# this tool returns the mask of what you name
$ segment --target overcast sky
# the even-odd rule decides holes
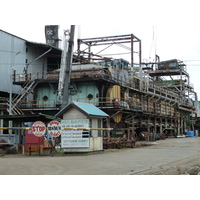
[[[28,40],[36,42],[45,42],[44,29],[45,25],[60,25],[62,29],[68,29],[70,24],[81,25],[81,30],[80,34],[82,38],[104,36],[127,34],[133,34],[142,40],[142,60],[153,61],[155,53],[159,55],[161,60],[176,59],[184,60],[187,65],[187,69],[190,75],[190,81],[194,83],[194,87],[197,92],[200,100],[200,83],[199,79],[200,65],[200,25],[199,21],[200,17],[199,6],[199,2],[194,0],[187,1],[165,0],[160,1],[150,0],[129,1],[125,0],[121,1],[115,1],[103,0],[99,1],[85,0],[77,0],[69,1],[63,0],[51,1],[53,0],[44,1],[7,0],[1,3],[0,24],[1,29]]]

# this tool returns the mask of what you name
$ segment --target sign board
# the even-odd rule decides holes
[[[89,133],[88,131],[80,130],[64,130],[64,128],[89,128],[89,119],[77,119],[73,120],[62,120],[61,123],[62,130],[61,139],[61,144],[62,148],[88,148],[89,146]]]
[[[55,47],[58,47],[58,32],[59,26],[57,25],[49,25],[45,26],[45,27],[46,43]]]
[[[47,129],[48,131],[51,136],[55,137],[59,137],[61,134],[61,123],[57,121],[52,121],[48,124]]]
[[[46,127],[44,123],[40,121],[36,121],[32,126],[32,132],[35,136],[40,137],[44,136],[46,132]]]

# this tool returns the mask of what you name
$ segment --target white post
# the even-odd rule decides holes
[[[12,92],[13,82],[12,75],[12,71],[14,68],[15,61],[15,57],[20,53],[20,51],[16,53],[13,58],[13,62],[10,70],[10,84],[9,99],[9,115],[12,115]]]
[[[0,119],[0,127],[3,127],[3,119]],[[3,130],[0,130],[0,135],[3,134]],[[3,116],[3,109],[1,112],[1,116]]]

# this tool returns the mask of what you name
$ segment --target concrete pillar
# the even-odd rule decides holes
[[[168,129],[166,128],[168,128],[167,124],[168,126],[167,122],[167,118],[165,118],[165,132],[167,136]]]
[[[173,128],[174,128],[172,124],[173,123],[173,119],[170,119],[170,125],[171,131],[170,129],[170,134],[171,136],[173,132]]]
[[[177,135],[180,135],[180,113],[178,113],[177,122]]]
[[[154,117],[154,128],[153,139],[155,139],[157,131],[156,122],[156,117]]]
[[[147,119],[147,129],[149,133],[150,131],[150,116],[148,114]]]
[[[160,132],[161,134],[163,130],[162,123],[162,116],[160,119]]]
[[[186,118],[185,114],[184,117],[184,121],[183,130],[183,134],[185,134],[185,131],[187,127]]]
[[[12,129],[9,129],[8,131],[9,135],[8,139],[8,143],[11,143],[11,141]],[[13,121],[10,120],[9,123],[9,128],[12,128],[13,126]]]
[[[183,135],[184,131],[184,118],[183,113],[181,113],[180,118],[180,134]]]
[[[0,119],[0,127],[3,127],[3,119]],[[0,113],[1,116],[3,116],[3,109]],[[3,134],[3,130],[0,130],[0,134]]]
[[[134,124],[135,120],[135,118],[132,114],[132,137],[135,138],[135,122]]]

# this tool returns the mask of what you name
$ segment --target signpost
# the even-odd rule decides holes
[[[52,121],[48,124],[47,129],[48,131],[51,136],[55,137],[59,137],[61,134],[61,126],[60,122],[56,121]]]
[[[32,132],[35,136],[40,137],[44,136],[46,132],[46,127],[44,123],[40,121],[36,121],[32,126]]]

